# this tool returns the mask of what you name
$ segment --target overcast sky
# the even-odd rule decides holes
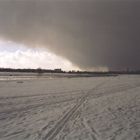
[[[140,38],[140,1],[138,0],[0,0],[0,38],[2,42],[12,41],[17,44],[21,44],[25,46],[26,50],[29,50],[33,57],[42,60],[35,64],[43,66],[44,65],[43,61],[40,57],[42,55],[34,55],[37,53],[33,51],[37,47],[37,51],[41,49],[39,53],[43,55],[47,55],[46,52],[52,53],[52,55],[58,56],[62,58],[62,62],[63,60],[71,63],[71,68],[73,68],[72,64],[78,67],[82,69],[108,69],[112,70],[119,69],[140,69]],[[8,65],[10,58],[3,57],[3,63],[7,58],[6,64]],[[57,61],[57,57],[51,65],[58,65],[60,64],[55,62]],[[16,48],[20,50],[21,46],[16,44]],[[15,55],[17,51],[13,49],[12,55]],[[3,51],[6,47],[0,44]],[[46,49],[41,50],[42,46],[46,48]],[[20,54],[17,59],[21,59]],[[16,63],[12,64],[16,66]],[[67,67],[64,64],[63,67]],[[27,64],[26,60],[24,63]],[[2,63],[0,60],[0,64]]]

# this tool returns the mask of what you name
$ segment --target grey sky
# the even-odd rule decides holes
[[[140,1],[136,0],[37,0],[0,0],[0,37],[5,39],[27,44],[33,46],[37,44],[43,46],[47,46],[51,51],[68,59],[75,64],[82,68],[102,67],[109,67],[109,69],[124,69],[128,68],[133,69],[140,69],[140,38]]]

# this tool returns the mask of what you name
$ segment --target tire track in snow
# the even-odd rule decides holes
[[[85,101],[91,99],[88,97],[91,97],[91,92],[95,91],[93,90],[98,90],[98,88],[102,86],[102,85],[107,82],[102,82],[102,83],[93,88],[86,93],[85,94],[84,96],[80,98],[78,103],[61,118],[56,124],[43,138],[43,140],[50,140],[54,139],[61,130],[62,130],[65,125],[74,115]],[[98,140],[97,135],[98,134],[94,133],[96,131],[92,131],[92,129],[87,125],[86,125],[93,139]],[[99,94],[101,93],[94,94],[93,96],[95,99],[103,96],[109,95],[113,92],[109,93],[106,93],[108,94],[103,93]],[[138,87],[140,85],[137,85],[133,86],[121,88],[121,91],[130,90],[130,89]],[[112,93],[120,92],[120,89],[116,90],[118,91],[116,91]]]
[[[34,109],[45,106],[46,105],[52,105],[62,103],[69,102],[74,100],[74,98],[69,98],[71,99],[60,100],[62,101],[57,101],[49,103],[47,103],[43,102],[45,103],[33,104],[23,107],[19,108],[9,109],[2,111],[0,111],[0,114],[3,114],[1,113],[5,114],[17,112],[21,112],[26,111],[33,109]]]
[[[122,92],[131,90],[132,89],[140,87],[140,82],[139,84],[133,85],[129,86],[131,85],[123,85],[125,86],[120,88],[119,86],[117,90],[116,88],[115,92],[114,90],[104,91],[100,93],[92,94],[88,96],[94,99],[106,96],[112,95],[113,94]]]
[[[98,140],[99,138],[99,136],[95,129],[89,125],[89,124],[85,118],[83,118],[83,124],[90,134],[92,139],[94,140]]]
[[[57,95],[55,94],[60,95],[65,95],[65,93],[73,93],[73,94],[78,92],[78,93],[82,90],[71,90],[71,91],[57,92],[50,92],[46,94],[47,93],[41,94],[37,94],[29,95],[15,96],[9,96],[11,97],[7,96],[2,96],[1,95],[0,100],[4,100],[5,98],[5,100],[10,99],[16,99],[27,98],[40,97],[48,96],[49,97],[51,95]]]
[[[40,103],[40,102],[36,104],[31,104],[26,106],[16,107],[12,108],[12,107],[8,109],[4,110],[0,110],[0,114],[8,114],[16,112],[22,112],[27,111],[33,109],[34,109],[48,105],[53,105],[62,103],[74,101],[75,100],[75,94],[77,97],[76,98],[79,98],[79,95],[80,97],[82,93],[81,92],[75,93],[74,91],[74,93],[70,91],[70,93],[73,93],[69,95],[71,95],[69,98],[65,99],[64,97],[67,95],[63,96],[65,95],[61,96],[63,97],[59,96],[60,97],[63,99],[57,100],[52,101],[54,102],[46,102]],[[82,90],[78,90],[76,91],[80,91]],[[70,97],[72,96],[74,96],[74,97]]]
[[[84,96],[79,99],[79,103],[78,101],[77,104],[64,115],[56,124],[43,138],[43,140],[53,140],[61,130],[62,130],[65,125],[70,119],[77,111],[81,106],[87,99],[88,95],[95,90],[96,90],[106,82],[103,82],[101,83],[88,91]]]

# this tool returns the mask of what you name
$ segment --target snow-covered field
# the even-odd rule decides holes
[[[140,140],[140,76],[130,75],[132,76],[124,75],[114,77],[92,77],[88,78],[84,77],[78,78],[44,78],[4,80],[0,80],[0,140]]]

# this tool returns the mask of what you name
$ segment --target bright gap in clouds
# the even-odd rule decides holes
[[[70,70],[75,69],[73,70],[77,70],[79,69],[75,66],[69,61],[59,56],[58,56],[43,48],[42,49],[36,48],[29,48],[26,46],[9,41],[0,41],[0,67],[9,68],[41,68],[50,69],[61,68],[64,70]]]

